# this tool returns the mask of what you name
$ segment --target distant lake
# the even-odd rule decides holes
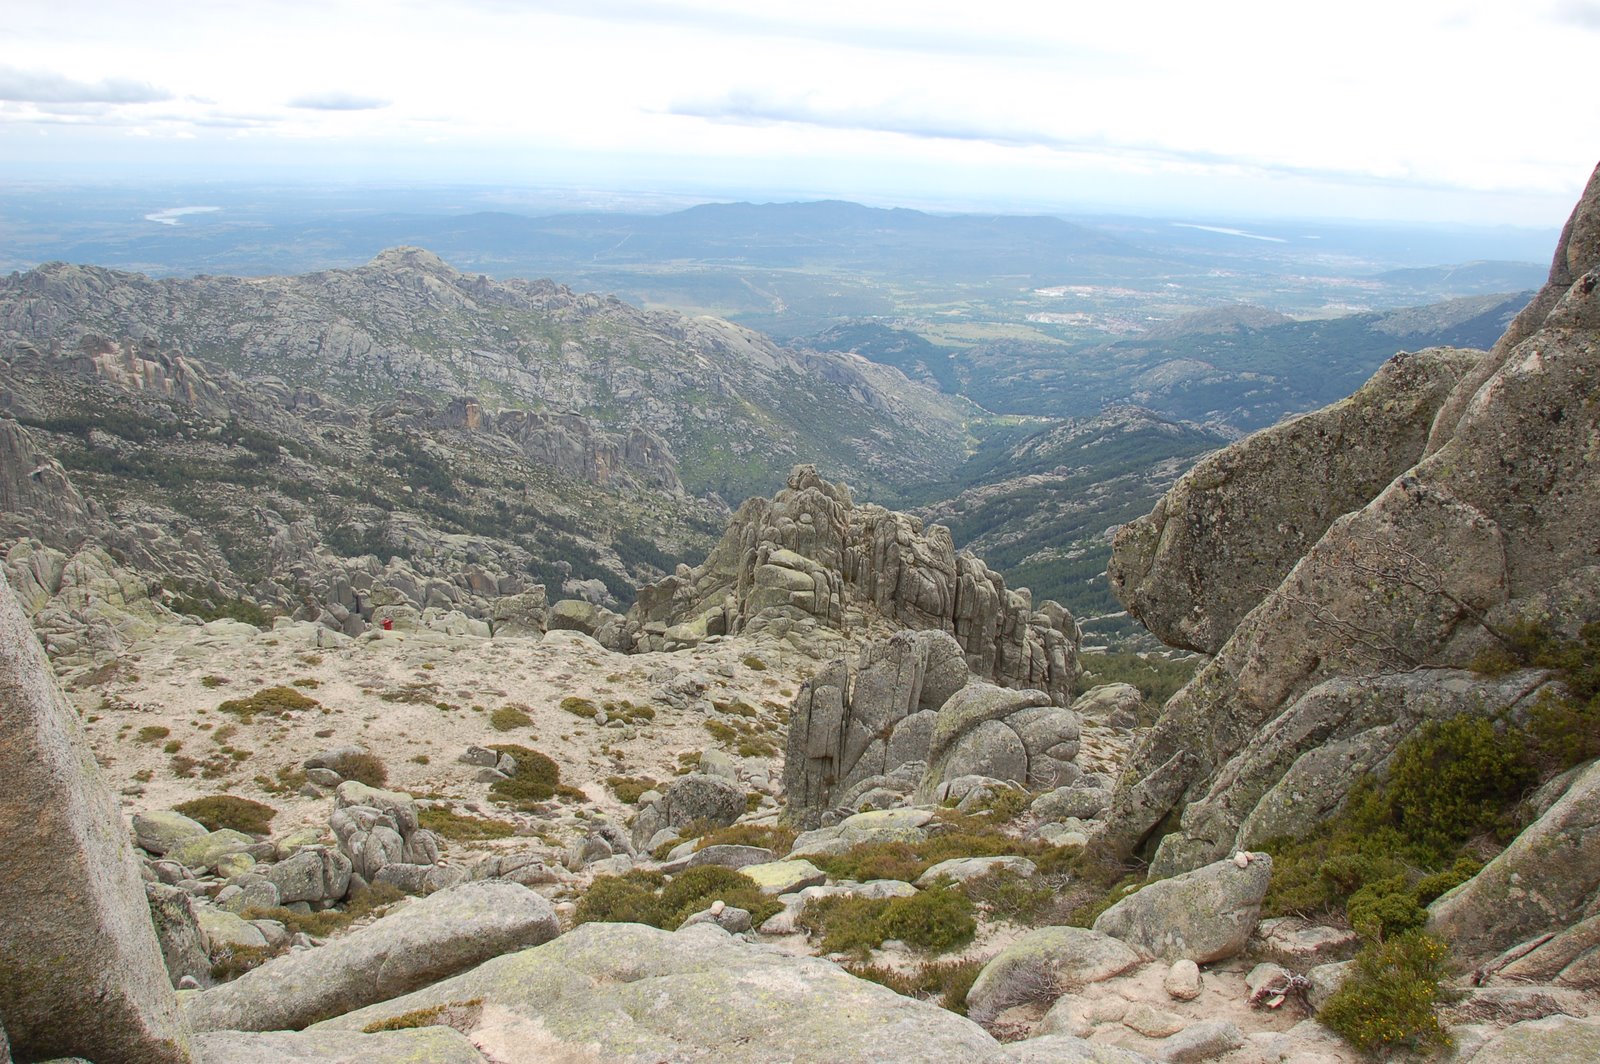
[[[186,206],[160,210],[143,216],[145,220],[171,226],[181,225],[180,219],[186,215],[219,211],[221,207],[211,206]]]

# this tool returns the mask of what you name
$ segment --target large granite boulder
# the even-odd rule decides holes
[[[525,1059],[533,1046],[548,1059],[594,1059],[619,1064],[712,1059],[722,1064],[864,1064],[881,1061],[936,1060],[950,1064],[997,1064],[1008,1059],[1004,1048],[972,1021],[849,975],[835,965],[817,958],[788,956],[739,941],[712,925],[700,924],[674,934],[641,925],[589,923],[537,948],[496,958],[471,971],[409,995],[327,1021],[313,1030],[359,1030],[371,1023],[436,1005],[481,999],[484,1014],[468,1034],[481,1049],[498,1059]]]
[[[152,921],[138,864],[115,800],[101,778],[71,705],[59,686],[26,618],[8,590],[0,587],[0,780],[0,853],[0,913],[0,1011],[14,1054],[25,1060],[70,1056],[151,1064],[193,1059]]]
[[[233,981],[196,994],[185,1001],[186,1016],[196,1030],[297,1030],[325,1018],[401,995],[477,965],[490,957],[546,942],[560,933],[559,923],[549,903],[527,888],[503,880],[462,884],[410,903],[379,921],[315,950],[286,954],[248,972]]]
[[[1272,858],[1263,853],[1245,855],[1240,861],[1223,861],[1164,880],[1153,882],[1110,907],[1096,919],[1093,930],[1113,937],[1149,955],[1169,962],[1186,959],[1202,964],[1233,957],[1244,950],[1258,922],[1261,904],[1271,879]]]
[[[1279,582],[1239,621],[1213,659],[1172,699],[1127,762],[1095,845],[1116,857],[1147,849],[1173,814],[1225,788],[1231,760],[1257,737],[1270,732],[1303,695],[1327,680],[1405,674],[1420,668],[1465,668],[1480,652],[1500,645],[1497,632],[1519,618],[1533,618],[1568,636],[1600,613],[1600,570],[1591,547],[1600,516],[1600,452],[1591,443],[1600,433],[1600,405],[1585,401],[1600,370],[1600,181],[1597,170],[1564,233],[1549,282],[1484,360],[1455,387],[1435,417],[1423,457],[1379,489],[1367,504],[1336,518]],[[1222,857],[1236,836],[1199,822],[1196,812],[1163,849],[1157,870],[1169,874]],[[1216,537],[1195,542],[1193,554],[1231,552],[1229,541]],[[1302,470],[1285,471],[1289,481],[1301,481]]]
[[[641,650],[687,645],[696,632],[779,636],[818,656],[838,645],[838,634],[883,621],[894,627],[952,632],[972,672],[1005,686],[1042,689],[1058,704],[1069,702],[1077,675],[1080,634],[1071,614],[1053,601],[1034,606],[1027,591],[1007,589],[1003,578],[970,554],[956,554],[949,530],[879,506],[855,504],[847,487],[823,480],[812,466],[798,466],[774,499],[751,498],[735,513],[724,536],[702,564],[642,588],[627,620]]]
[[[968,1014],[982,1023],[1008,1008],[1025,1003],[1047,1003],[1070,989],[1112,978],[1135,968],[1142,960],[1137,952],[1118,939],[1093,930],[1076,927],[1055,926],[1033,929],[1003,950],[984,966],[968,993]]]
[[[702,772],[695,772],[679,777],[666,786],[663,792],[662,813],[666,827],[681,828],[698,821],[720,826],[730,825],[747,811],[746,791],[737,784],[723,777]]]
[[[483,1064],[485,1059],[465,1036],[442,1024],[368,1034],[345,1031],[266,1032],[222,1031],[201,1033],[195,1040],[206,1064],[356,1064],[360,1062],[382,1062],[386,1064]]]

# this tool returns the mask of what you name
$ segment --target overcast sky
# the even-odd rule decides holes
[[[1028,3],[1015,0],[479,0],[450,4],[348,0],[160,0],[7,0],[0,46],[0,180],[158,176],[544,184],[758,198],[836,197],[919,206],[1139,210],[1560,225],[1600,154],[1600,113],[1589,93],[1600,50],[1600,0],[1256,2]]]

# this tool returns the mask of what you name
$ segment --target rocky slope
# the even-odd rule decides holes
[[[1364,769],[1381,775],[1396,746],[1425,720],[1523,711],[1550,677],[1536,669],[1493,678],[1462,671],[1486,651],[1504,653],[1520,623],[1569,639],[1600,614],[1600,563],[1591,534],[1597,511],[1595,360],[1600,321],[1600,178],[1597,171],[1562,236],[1548,283],[1490,353],[1478,361],[1442,353],[1399,359],[1350,402],[1255,436],[1193,471],[1152,514],[1119,537],[1114,569],[1133,609],[1154,618],[1158,632],[1217,654],[1175,698],[1125,768],[1099,842],[1114,854],[1154,847],[1153,873],[1165,875],[1198,866],[1258,839],[1303,829],[1336,807]],[[1285,528],[1290,512],[1306,517]]]
[[[578,434],[620,433],[622,450],[635,428],[648,428],[666,442],[691,493],[717,491],[734,499],[765,489],[796,460],[815,460],[846,471],[863,486],[892,485],[945,468],[959,455],[962,409],[930,389],[908,386],[900,374],[854,356],[782,349],[763,337],[720,320],[638,310],[611,297],[578,294],[549,281],[496,281],[460,273],[426,250],[396,247],[361,268],[290,277],[165,279],[57,263],[0,280],[0,333],[51,354],[76,351],[87,336],[136,347],[149,343],[249,377],[267,376],[345,404],[389,401],[404,392],[473,399],[483,412],[522,411],[583,417],[593,422]],[[186,393],[184,381],[150,380],[148,386]]]

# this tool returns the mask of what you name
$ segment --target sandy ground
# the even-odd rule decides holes
[[[264,801],[278,809],[272,834],[327,822],[331,800],[271,792],[263,783],[320,751],[347,744],[363,746],[386,762],[389,786],[422,797],[453,799],[492,812],[478,769],[458,761],[468,746],[513,743],[537,749],[558,762],[564,782],[585,790],[590,808],[619,817],[632,813],[604,785],[614,775],[668,780],[680,770],[678,756],[719,746],[704,726],[707,719],[740,720],[776,744],[778,755],[748,762],[781,776],[782,726],[791,697],[818,663],[776,646],[729,640],[670,654],[621,655],[567,632],[543,639],[456,637],[421,631],[376,631],[338,647],[318,648],[315,628],[303,624],[264,632],[230,622],[171,628],[132,648],[109,667],[65,677],[98,760],[128,812],[165,808],[202,794],[229,793]],[[279,685],[291,686],[320,704],[282,717],[259,715],[248,724],[218,705]],[[562,709],[560,701],[573,695],[602,706],[626,701],[656,710],[651,721],[603,726]],[[180,756],[228,763],[218,778],[176,776],[171,742]],[[508,704],[524,708],[533,724],[501,732],[490,724],[491,712]],[[689,677],[705,685],[680,708],[665,697],[668,686]],[[715,702],[751,706],[754,716],[719,714]]]

